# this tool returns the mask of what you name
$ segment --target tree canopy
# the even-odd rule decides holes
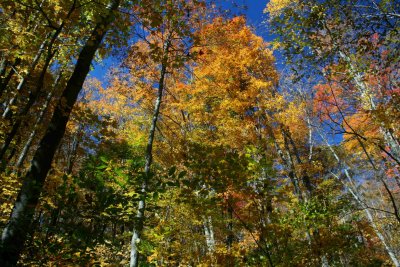
[[[0,266],[382,266],[400,266],[400,86],[399,60],[400,3],[394,0],[265,1],[263,23],[252,26],[240,1],[176,0],[131,1],[127,0],[2,0],[0,4],[0,191]],[[93,75],[100,68],[106,68],[106,75]]]

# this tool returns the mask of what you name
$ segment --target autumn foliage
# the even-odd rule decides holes
[[[220,2],[195,0],[149,1],[106,0],[94,1],[72,0],[41,1],[20,0],[0,2],[0,109],[2,118],[0,122],[0,227],[3,231],[0,247],[0,266],[327,266],[400,266],[400,159],[399,6],[396,1],[302,1],[271,0],[265,3],[265,21],[261,26],[273,36],[263,34],[243,16],[235,16],[221,10]],[[240,14],[237,4],[231,10]]]

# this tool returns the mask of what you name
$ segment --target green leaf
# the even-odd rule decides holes
[[[101,165],[95,168],[101,170],[104,169],[105,169],[109,166],[102,164],[104,165]]]
[[[159,198],[159,193],[158,192],[154,192],[153,194],[153,198],[156,202]]]
[[[179,179],[181,179],[187,175],[187,172],[185,171],[181,171],[178,176]]]
[[[107,163],[108,163],[108,161],[104,156],[100,156],[99,158],[102,162]]]
[[[174,166],[170,168],[168,172],[168,175],[171,176],[176,172],[176,167]]]

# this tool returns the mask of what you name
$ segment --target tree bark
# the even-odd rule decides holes
[[[73,170],[74,166],[77,156],[78,151],[81,141],[82,135],[84,131],[84,125],[80,124],[76,133],[73,139],[71,150],[67,158],[67,163],[66,170],[65,170],[67,174],[71,174]]]
[[[119,6],[120,0],[112,0],[107,11],[96,25],[90,36],[79,55],[74,71],[69,80],[55,108],[52,118],[38,147],[33,157],[29,171],[24,175],[22,186],[17,197],[13,210],[7,225],[2,234],[0,252],[0,266],[15,266],[20,257],[27,236],[31,229],[32,219],[48,172],[51,167],[51,163],[57,148],[64,134],[69,117],[73,107],[82,88],[85,79],[90,69],[90,65],[98,48],[102,41],[107,29],[114,19],[114,12]]]
[[[319,131],[319,134],[324,141],[327,146],[338,163],[339,164],[343,165],[343,171],[349,183],[344,183],[344,184],[358,204],[363,208],[367,218],[371,225],[375,233],[383,245],[390,258],[395,266],[398,267],[400,266],[400,262],[395,253],[395,249],[391,248],[383,234],[381,233],[376,224],[373,216],[369,208],[362,199],[361,194],[357,190],[355,186],[354,181],[348,170],[348,167],[341,160],[338,155],[323,135]],[[335,175],[338,180],[340,178]]]
[[[56,53],[52,51],[55,43],[63,29],[65,25],[65,21],[70,17],[75,9],[75,1],[69,11],[65,19],[55,31],[52,35],[48,43],[47,48],[47,55],[38,80],[35,89],[30,91],[29,96],[29,100],[21,111],[13,124],[10,132],[8,133],[6,138],[0,149],[0,162],[3,161],[5,154],[11,143],[18,131],[25,117],[28,113],[30,109],[34,104],[43,88],[44,84],[45,77],[48,69],[53,58]],[[10,101],[10,102],[3,114],[3,118],[7,118],[11,116],[11,107],[16,99],[15,95]],[[26,80],[26,77],[22,79],[22,80],[17,89],[17,92],[21,90],[23,85]],[[37,59],[39,61],[40,55],[36,55],[39,56]],[[35,68],[32,66],[32,70]],[[30,72],[27,74],[30,75]]]
[[[4,55],[1,56],[0,71],[0,82],[1,80],[5,75],[6,69],[6,65],[7,67],[8,63]]]
[[[370,90],[365,82],[361,73],[357,71],[356,67],[354,65],[349,56],[346,55],[343,51],[339,51],[340,56],[349,66],[349,70],[352,77],[356,86],[362,97],[363,104],[371,110],[376,110],[376,104],[374,100],[370,95]],[[400,159],[400,144],[397,138],[393,135],[393,130],[388,128],[381,123],[379,127],[384,139],[386,145],[390,147],[390,154],[397,163]]]
[[[18,115],[15,122],[13,123],[11,131],[7,134],[6,138],[0,149],[0,162],[4,160],[5,153],[6,153],[12,141],[18,132],[18,131],[21,126],[25,116],[26,116],[31,108],[35,102],[39,94],[42,89],[46,72],[51,60],[52,56],[51,54],[47,58],[40,77],[37,85],[35,90],[31,92],[29,98],[28,102],[22,110]],[[3,115],[8,118],[11,114],[11,103],[6,109]],[[15,96],[14,98],[11,100],[15,100]]]
[[[158,86],[158,93],[153,113],[153,116],[146,149],[145,162],[145,167],[143,181],[141,188],[141,194],[138,206],[138,211],[137,211],[135,224],[131,241],[130,267],[137,267],[139,262],[139,253],[138,249],[144,224],[144,215],[146,202],[145,201],[147,193],[147,188],[148,182],[150,178],[150,169],[152,161],[152,151],[156,127],[161,105],[164,87],[164,83],[166,71],[166,66],[167,62],[166,61],[162,63],[161,69],[160,78]],[[166,50],[168,54],[169,45],[167,44]]]
[[[3,87],[2,85],[4,80],[6,76],[6,70],[9,63],[6,59],[6,58],[2,53],[0,65],[0,98],[1,96],[3,91]]]
[[[289,130],[288,129],[284,129],[281,125],[281,130],[283,135],[286,140],[287,144],[286,148],[288,151],[288,153],[290,153],[290,149],[289,144],[291,145],[298,165],[303,163],[301,159],[300,154],[294,141]],[[305,187],[307,191],[307,196],[309,199],[312,195],[314,189],[310,179],[307,174],[303,171],[301,177],[303,184]]]
[[[209,255],[210,254],[214,253],[215,249],[215,241],[213,228],[211,215],[206,218],[207,217],[203,216],[203,221],[204,233],[206,238],[206,242],[208,250]]]
[[[15,168],[18,169],[21,167],[27,155],[35,137],[39,126],[42,122],[45,114],[53,96],[53,95],[62,76],[62,72],[60,72],[55,81],[53,87],[52,91],[48,93],[47,97],[37,118],[33,127],[33,129],[29,136],[27,141],[24,146],[18,158]]]
[[[2,115],[3,120],[4,119],[10,117],[11,113],[11,108],[14,103],[15,103],[17,95],[17,93],[23,89],[26,83],[26,82],[30,77],[32,72],[36,67],[43,52],[48,42],[47,37],[47,35],[45,39],[42,43],[39,48],[39,49],[32,62],[25,77],[22,77],[22,78],[18,85],[16,89],[15,95],[10,99]]]
[[[227,247],[228,251],[230,251],[232,247],[234,241],[235,235],[234,237],[233,226],[233,209],[231,205],[229,204],[227,210],[228,219],[227,228],[228,232],[227,241]],[[231,201],[232,200],[228,200],[229,202],[230,203]],[[211,224],[211,221],[210,222]]]
[[[15,72],[15,67],[19,65],[21,63],[21,59],[19,58],[17,58],[14,63],[10,67],[10,69],[7,75],[5,75],[6,73],[5,74],[6,69],[5,68],[4,71],[4,79],[3,76],[0,80],[0,96],[1,98],[3,94],[6,90],[7,86]],[[4,67],[6,68],[6,66]]]

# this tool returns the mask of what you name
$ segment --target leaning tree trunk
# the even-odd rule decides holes
[[[0,98],[2,94],[2,89],[3,87],[1,86],[6,75],[6,70],[9,63],[6,59],[2,52],[2,58],[0,64]]]
[[[10,69],[7,75],[6,74],[4,71],[4,78],[3,76],[0,80],[0,99],[5,91],[8,85],[16,71],[15,70],[16,67],[21,63],[21,59],[19,58],[17,58],[13,64],[10,64]],[[6,69],[3,70],[6,71]],[[6,67],[5,65],[4,67]]]
[[[18,115],[15,122],[12,124],[11,131],[7,133],[6,137],[3,143],[0,148],[0,162],[3,162],[5,155],[11,144],[14,138],[17,134],[23,122],[24,118],[28,113],[30,109],[33,105],[43,86],[45,75],[50,62],[52,56],[49,56],[46,60],[45,66],[44,66],[39,80],[35,90],[31,92],[28,102]],[[11,115],[11,109],[9,105],[5,111],[6,112],[2,115],[6,114]],[[11,99],[15,101],[15,98]]]
[[[354,82],[356,87],[360,93],[362,98],[362,104],[368,107],[371,111],[375,111],[377,109],[377,105],[374,100],[370,95],[370,90],[367,85],[363,78],[363,74],[357,70],[349,56],[344,53],[343,51],[339,51],[339,55],[349,66],[349,70]],[[380,122],[379,129],[383,136],[383,138],[386,144],[390,149],[390,154],[385,149],[384,152],[398,164],[400,160],[400,145],[399,141],[394,134],[394,130],[389,128]]]
[[[36,101],[43,88],[45,80],[45,76],[53,58],[55,57],[56,51],[53,51],[53,47],[58,38],[62,31],[65,25],[66,20],[70,17],[75,9],[75,2],[71,7],[65,19],[55,31],[52,35],[48,43],[47,48],[47,55],[38,80],[35,89],[30,91],[28,101],[19,113],[15,121],[12,125],[11,130],[6,136],[5,140],[0,149],[0,162],[4,160],[5,154],[18,131],[21,126],[24,119]],[[11,117],[12,104],[16,101],[16,96],[11,99],[9,104],[3,114],[3,118]],[[20,91],[26,80],[26,78],[22,80],[17,89],[17,91]]]
[[[48,107],[53,97],[54,92],[57,88],[57,86],[62,76],[62,72],[60,72],[57,77],[52,89],[48,94],[40,112],[37,118],[33,127],[33,129],[28,138],[23,148],[18,157],[18,159],[15,167],[17,171],[22,165],[27,155],[35,137],[39,127],[43,120]]]
[[[152,121],[147,144],[146,151],[145,160],[146,158],[145,167],[143,181],[141,188],[141,194],[140,199],[138,205],[138,209],[137,213],[131,241],[130,263],[130,267],[137,267],[139,262],[139,253],[138,248],[144,224],[144,215],[146,202],[145,201],[147,193],[147,187],[150,176],[150,169],[152,161],[152,150],[154,138],[156,127],[161,105],[164,87],[164,83],[166,71],[166,59],[162,65],[161,69],[160,78],[158,86],[158,93],[154,109]],[[166,51],[168,52],[168,45]]]
[[[48,34],[45,39],[42,43],[40,47],[31,64],[25,77],[22,77],[22,78],[18,85],[16,89],[15,94],[9,101],[2,115],[2,119],[8,118],[10,117],[12,108],[16,100],[18,92],[20,92],[24,87],[27,81],[31,76],[32,71],[33,72],[37,65],[43,52],[44,52],[46,45],[47,47],[48,39],[47,41],[48,36]]]
[[[5,57],[4,55],[3,57],[3,53],[1,57],[0,70],[0,82],[1,80],[5,75],[6,69],[6,67],[8,63]]]
[[[362,207],[365,213],[367,218],[371,225],[375,233],[383,245],[391,260],[395,267],[400,267],[400,262],[394,250],[387,241],[385,237],[381,232],[377,226],[374,218],[369,208],[366,204],[361,195],[358,191],[354,183],[353,177],[349,173],[347,164],[341,160],[336,152],[325,138],[322,133],[318,131],[320,136],[323,140],[329,149],[339,165],[342,165],[344,174],[348,180],[348,184],[344,183],[344,184],[358,204]],[[335,176],[339,181],[341,179],[335,175]]]
[[[3,78],[2,76],[0,79],[0,98],[6,89],[8,84],[10,81],[12,77],[16,72],[15,67],[19,65],[22,61],[20,57],[17,57],[12,65],[11,63],[6,60],[5,61],[4,70],[1,66],[0,69],[0,74],[4,76],[6,69],[7,65],[10,65],[10,69],[8,75]],[[30,19],[28,23],[28,25],[29,25],[25,31],[27,33],[35,33],[38,27],[42,23],[39,23],[38,17],[41,12],[38,9],[37,11]],[[72,7],[73,9],[69,12],[67,16],[70,16],[74,8],[75,10],[75,1]],[[44,1],[41,1],[40,5],[38,6],[40,10],[41,9],[43,5]],[[8,48],[11,52],[14,48]],[[15,44],[14,47],[15,49]]]
[[[288,172],[288,176],[290,179],[294,187],[294,192],[298,199],[300,203],[304,203],[309,202],[313,194],[313,186],[306,172],[301,173],[301,179],[306,190],[305,194],[303,196],[303,190],[300,188],[298,175],[296,175],[295,164],[290,146],[291,146],[296,160],[297,164],[302,164],[300,154],[294,141],[291,136],[289,130],[285,129],[283,125],[280,125],[280,129],[284,140],[284,146],[287,155],[285,156],[283,152],[280,148],[278,143],[270,126],[267,126],[268,133],[273,140],[277,151],[284,165]],[[319,245],[317,244],[313,247],[313,243],[319,242],[319,230],[317,229],[314,230],[314,237],[312,239],[311,230],[308,226],[304,225],[307,230],[305,233],[306,236],[311,249],[316,246],[316,252],[319,257],[321,262],[321,266],[328,267],[329,265],[326,255],[321,254]]]
[[[56,150],[64,134],[69,117],[73,107],[82,88],[85,79],[90,69],[90,65],[98,48],[104,37],[108,27],[114,19],[114,12],[119,6],[120,0],[112,0],[105,15],[98,22],[79,55],[74,71],[69,80],[55,108],[52,118],[38,147],[33,157],[30,169],[23,178],[23,182],[7,225],[2,234],[0,250],[0,266],[15,266],[24,247],[24,243],[30,230],[34,213],[49,169]]]

